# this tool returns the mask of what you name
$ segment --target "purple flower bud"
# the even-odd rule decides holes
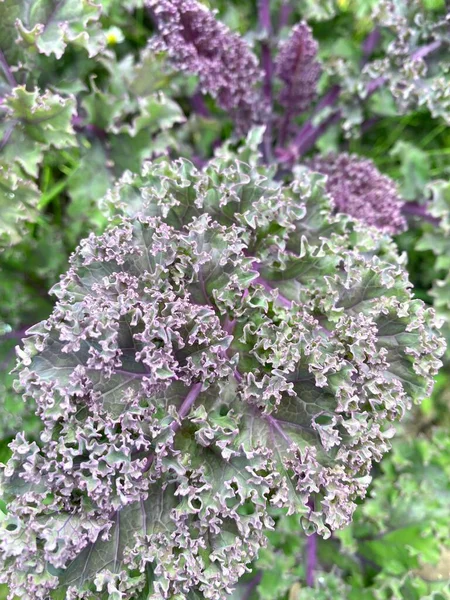
[[[353,155],[343,153],[336,155],[318,156],[306,163],[312,169],[328,176],[326,187],[333,199],[337,210],[351,216],[390,234],[395,234],[405,230],[406,223],[401,211],[403,203],[395,184],[390,178],[380,173],[372,161]]]
[[[246,42],[215,19],[213,14],[204,6],[195,0],[150,0],[149,5],[153,12],[159,31],[153,46],[158,50],[167,52],[171,62],[178,70],[198,74],[202,92],[211,94],[222,109],[229,111],[235,120],[240,131],[246,131],[258,118],[258,95],[255,88],[261,77],[257,59]]]
[[[318,44],[313,38],[311,30],[306,23],[302,22],[294,27],[289,38],[281,47],[276,63],[276,75],[283,81],[284,85],[279,94],[278,101],[286,110],[284,129],[288,126],[290,119],[306,110],[317,95],[317,83],[322,69],[317,59]]]

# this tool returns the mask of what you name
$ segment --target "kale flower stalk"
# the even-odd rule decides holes
[[[272,129],[273,125],[272,121],[273,117],[273,83],[274,67],[271,49],[272,33],[273,35],[270,8],[270,0],[259,0],[258,7],[259,24],[264,38],[261,45],[261,61],[264,73],[263,92],[267,110],[266,129],[263,140],[263,155],[266,163],[272,162]]]
[[[8,514],[2,517],[0,542],[1,578],[22,600],[67,599],[224,599],[265,542],[264,531],[271,527],[270,506],[298,515],[306,532],[325,536],[350,522],[356,498],[365,495],[372,463],[388,449],[393,424],[413,402],[429,393],[444,343],[434,332],[433,312],[412,296],[402,261],[388,237],[333,214],[320,176],[299,170],[292,186],[281,186],[265,168],[255,166],[258,158],[247,146],[237,159],[225,151],[201,172],[185,159],[172,163],[165,159],[146,166],[140,176],[126,175],[108,197],[115,213],[105,234],[86,238],[72,257],[70,269],[53,291],[58,300],[50,318],[29,329],[18,367],[18,389],[36,402],[43,429],[39,443],[29,443],[21,433],[12,444],[13,456],[2,472],[2,494],[8,504]]]
[[[278,98],[279,103],[283,108],[283,114],[280,125],[279,145],[284,146],[290,132],[293,117],[301,114],[308,109],[317,95],[317,84],[321,70],[317,59],[318,45],[312,35],[312,31],[306,23],[302,22],[293,28],[289,38],[281,47],[276,64],[276,75],[284,82]]]
[[[262,78],[257,59],[246,42],[229,30],[226,26],[215,19],[214,15],[202,4],[196,0],[148,0],[147,3],[158,29],[158,35],[150,42],[153,50],[165,52],[171,64],[178,70],[198,75],[201,92],[212,94],[221,108],[231,113],[239,132],[247,131],[252,124],[261,121],[265,111],[256,86]]]
[[[335,82],[320,100],[312,116],[303,123],[287,147],[283,136],[275,152],[280,162],[290,167],[303,155],[313,148],[317,140],[333,125],[342,121],[345,130],[352,127],[351,113],[355,109],[360,110],[363,103],[382,87],[388,89],[402,114],[414,107],[426,107],[435,118],[440,117],[449,123],[448,80],[448,29],[449,13],[443,6],[441,11],[426,11],[421,0],[383,0],[374,7],[373,16],[376,26],[362,44],[360,66],[355,68],[350,66],[347,75],[339,72]],[[382,38],[382,31],[394,39],[387,47],[383,58],[372,58],[372,53]],[[363,122],[362,130],[370,126],[372,121],[369,119]],[[307,77],[304,84],[306,90],[312,89]],[[295,41],[295,27],[289,40]],[[287,67],[287,77],[295,78]]]
[[[399,194],[396,186],[393,180],[379,172],[374,163],[368,159],[362,159],[355,155],[342,153],[317,156],[305,162],[308,167],[327,176],[326,189],[333,199],[336,209],[392,235],[404,231],[406,227],[406,222],[401,210],[405,205]]]

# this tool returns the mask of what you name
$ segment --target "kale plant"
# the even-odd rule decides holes
[[[432,184],[433,207],[420,205],[370,160],[351,153],[350,143],[374,127],[385,109],[401,112],[424,106],[434,118],[448,119],[447,84],[448,18],[441,9],[430,14],[419,2],[377,2],[371,30],[357,55],[336,60],[304,18],[314,13],[314,2],[307,2],[301,19],[287,2],[258,2],[258,33],[241,38],[197,0],[102,1],[0,2],[1,210],[5,216],[0,231],[7,270],[20,253],[27,255],[75,217],[60,254],[45,263],[45,277],[55,279],[75,246],[65,273],[51,291],[55,305],[45,298],[43,321],[5,334],[18,339],[15,391],[39,417],[40,434],[18,433],[10,445],[10,459],[1,469],[0,581],[8,585],[11,599],[36,600],[195,600],[220,600],[235,593],[249,599],[262,577],[238,583],[263,557],[269,531],[294,521],[308,535],[306,584],[313,587],[318,535],[326,539],[348,525],[371,482],[373,463],[381,460],[405,412],[430,395],[445,350],[433,309],[414,296],[403,255],[390,236],[404,231],[416,213],[435,227],[431,242],[425,229],[420,245],[445,255],[438,264],[445,270],[448,258],[448,192],[441,182]],[[323,597],[345,597],[348,587],[331,573],[317,583]],[[450,313],[440,293],[445,281],[432,289],[439,312]],[[10,300],[3,321],[20,322]],[[332,1],[322,8],[321,17],[333,16]],[[281,582],[272,600],[290,589]],[[17,290],[15,282],[6,289],[12,298]],[[322,142],[331,133],[340,143]]]
[[[5,581],[23,598],[44,598],[64,593],[66,598],[220,598],[231,589],[264,542],[264,530],[272,526],[268,508],[274,505],[301,516],[305,530],[326,535],[350,522],[358,496],[365,496],[371,465],[388,449],[393,423],[416,401],[429,393],[443,344],[433,331],[433,313],[412,296],[402,261],[389,237],[333,214],[320,177],[302,170],[291,185],[279,184],[245,149],[238,160],[224,153],[199,172],[191,162],[161,160],[145,166],[140,176],[124,178],[108,198],[121,211],[102,236],[89,235],[71,259],[70,269],[53,291],[58,300],[50,318],[30,329],[20,354],[19,389],[35,402],[44,425],[39,445],[19,435],[12,445],[13,455],[3,473],[3,494],[9,503],[0,543]]]

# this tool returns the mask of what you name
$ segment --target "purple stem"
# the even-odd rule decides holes
[[[314,587],[315,579],[314,573],[317,567],[317,535],[318,534],[314,533],[307,537],[306,544],[306,583],[308,587]],[[311,500],[307,503],[310,508],[310,512],[314,511],[314,502]]]
[[[26,331],[33,325],[26,325],[17,330],[12,331],[4,334],[5,335],[0,336],[0,339],[15,339],[20,340],[25,337],[26,333]]]
[[[306,582],[308,587],[314,587],[314,573],[316,568],[317,556],[317,534],[313,533],[307,538],[306,543]]]
[[[316,109],[316,113],[328,107],[333,106],[339,97],[341,90],[340,86],[334,84],[327,93],[319,102]]]
[[[324,108],[335,106],[340,95],[340,90],[339,86],[333,86],[319,103],[313,115],[301,128],[290,147],[286,149],[277,149],[276,153],[281,162],[288,163],[292,163],[313,147],[315,143],[328,128],[332,124],[336,122],[340,119],[341,113],[338,109],[317,127],[312,124],[312,120],[317,113]],[[415,51],[411,56],[412,60],[422,59],[438,49],[441,45],[441,41],[435,41]],[[381,76],[367,83],[366,92],[366,97],[370,96],[377,90],[384,85],[387,77]]]
[[[435,225],[439,225],[440,220],[429,213],[426,205],[422,205],[416,202],[406,202],[402,208],[402,214],[409,216],[415,216],[420,218]]]
[[[273,33],[272,32],[271,20],[270,9],[270,0],[259,0],[258,4],[259,22],[262,30],[269,34]]]
[[[320,125],[316,127],[299,143],[297,148],[298,156],[301,156],[312,148],[317,140],[321,137],[332,124],[336,123],[340,120],[341,116],[341,112],[340,110],[333,113],[326,118]]]
[[[312,121],[314,116],[324,109],[333,106],[339,97],[341,91],[339,85],[333,85],[330,89],[322,98],[319,102],[314,112],[313,116],[304,123],[291,145],[288,149],[279,149],[277,153],[282,162],[294,162],[298,157],[309,149],[328,127],[332,121],[336,121],[339,117],[339,113],[335,113],[326,118],[323,123],[317,126],[313,125]]]
[[[366,97],[368,97],[371,95],[378,89],[384,85],[387,79],[386,77],[382,76],[372,80],[367,84],[366,91]]]
[[[196,154],[193,154],[190,159],[197,168],[197,169],[201,170],[204,168],[208,161],[200,156]]]
[[[234,377],[238,383],[241,383],[243,379],[242,375],[240,373],[236,368],[233,373]]]
[[[97,126],[93,124],[86,124],[81,116],[76,115],[72,117],[72,125],[75,130],[82,131],[89,133],[101,140],[105,140],[107,138],[107,134],[104,130]]]
[[[291,14],[293,9],[292,8],[291,4],[289,1],[285,0],[282,5],[280,11],[279,19],[278,24],[278,29],[280,30],[284,27],[288,25],[290,17]]]
[[[361,125],[361,132],[364,134],[374,126],[381,120],[379,117],[371,117],[363,122]]]
[[[191,105],[194,112],[201,116],[206,118],[210,117],[210,113],[205,103],[203,96],[200,92],[196,92],[191,98]]]
[[[236,320],[230,320],[228,316],[227,316],[224,322],[223,327],[224,331],[230,335],[232,334],[236,323]]]
[[[292,439],[284,432],[282,428],[274,417],[270,416],[272,415],[263,415],[273,429],[275,429],[278,433],[289,446],[292,446],[294,443]]]
[[[249,600],[251,597],[254,590],[259,584],[261,582],[262,576],[262,572],[258,572],[248,583],[244,593],[242,597],[242,600]]]
[[[269,116],[266,125],[266,129],[263,142],[263,152],[266,163],[271,162],[272,154],[272,129],[271,118],[273,102],[273,81],[274,69],[270,45],[270,37],[272,33],[272,28],[270,10],[270,0],[259,0],[258,5],[258,9],[259,23],[262,30],[267,35],[269,40],[262,41],[261,60],[264,73],[263,92],[266,103],[266,107]]]
[[[258,8],[259,22],[262,30],[270,34],[272,33],[271,19],[270,8],[270,0],[258,0]]]
[[[75,128],[81,128],[84,126],[84,122],[82,118],[78,115],[74,115],[72,118],[72,126]]]
[[[143,470],[144,473],[148,471],[153,463],[155,455],[152,453],[147,459],[145,464]]]
[[[278,291],[269,284],[264,278],[260,277],[256,278],[253,283],[258,283],[264,287],[268,292]],[[278,292],[278,294],[276,298],[279,303],[283,306],[287,308],[291,308],[292,304],[292,302],[284,296]]]
[[[379,29],[376,28],[367,36],[362,45],[362,50],[363,56],[361,62],[361,67],[363,67],[371,56],[378,45],[380,41],[381,37],[381,33]]]
[[[180,418],[180,421],[175,420],[171,423],[170,427],[175,434],[180,428],[181,424],[181,420],[187,416],[196,400],[201,392],[202,385],[200,382],[193,385],[177,411]],[[155,457],[153,452],[148,458],[144,466],[143,471],[146,472],[150,469]]]
[[[0,66],[2,69],[5,75],[7,80],[11,87],[15,87],[18,85],[13,74],[11,70],[4,54],[1,49],[0,51]]]
[[[270,108],[272,104],[272,87],[273,69],[273,65],[270,48],[268,42],[263,42],[262,47],[262,63],[265,75],[264,80],[263,88],[264,96]]]
[[[192,386],[190,390],[177,412],[181,420],[182,419],[187,416],[196,400],[200,394],[202,387],[202,383],[198,382]],[[181,423],[177,421],[173,421],[171,425],[172,432],[176,432],[181,428]]]
[[[291,163],[310,150],[318,139],[322,136],[331,125],[339,121],[341,117],[341,111],[338,109],[331,114],[321,123],[317,126],[312,125],[312,119],[309,119],[303,126],[288,149],[277,149],[277,155],[281,161]],[[325,95],[319,103],[314,114],[315,115],[324,108],[331,107],[335,104],[340,94],[340,90],[339,86],[333,86],[329,92]],[[367,97],[371,95],[386,82],[386,78],[380,77],[368,83],[367,90]]]
[[[424,58],[441,47],[441,41],[435,41],[418,49],[411,55],[411,59],[414,60],[422,59]]]

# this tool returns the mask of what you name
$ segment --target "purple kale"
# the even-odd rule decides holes
[[[429,394],[445,347],[435,331],[434,312],[412,296],[409,280],[392,241],[374,229],[333,214],[321,177],[304,169],[290,186],[273,179],[273,170],[250,166],[260,159],[252,150],[259,134],[236,156],[226,149],[200,171],[185,159],[147,162],[140,175],[125,174],[105,201],[115,208],[105,233],[84,239],[70,260],[70,268],[53,290],[58,300],[49,318],[29,329],[19,355],[17,390],[34,403],[42,426],[39,445],[19,433],[11,445],[12,458],[0,468],[0,485],[7,512],[0,514],[0,579],[18,599],[113,600],[225,600],[266,542],[265,532],[273,526],[272,508],[296,516],[307,532],[327,537],[350,522],[358,498],[365,496],[372,466],[388,450],[394,424],[414,402]],[[312,582],[314,539],[309,544],[308,582]]]
[[[281,124],[281,139],[285,140],[292,117],[300,114],[306,110],[317,95],[317,84],[321,71],[320,65],[317,59],[318,45],[312,36],[312,32],[306,23],[302,22],[294,27],[289,38],[281,47],[276,64],[276,73],[278,77],[284,84],[277,99],[286,112]]]
[[[326,187],[333,199],[337,210],[351,216],[390,234],[395,234],[403,231],[406,225],[402,212],[403,201],[400,197],[395,184],[390,178],[380,173],[372,161],[353,155],[343,153],[316,157],[306,163],[310,168],[328,176]]]
[[[262,77],[257,59],[246,42],[215,19],[213,14],[206,7],[194,0],[150,0],[149,4],[158,27],[158,35],[153,45],[156,49],[167,52],[172,64],[179,70],[199,75],[201,91],[212,95],[222,109],[229,111],[235,120],[240,131],[247,130],[252,123],[260,120],[261,108],[256,87]]]

